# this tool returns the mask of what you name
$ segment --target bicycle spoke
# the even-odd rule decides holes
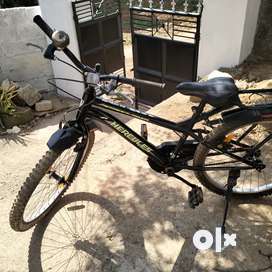
[[[72,237],[74,234],[75,233],[68,231],[68,230],[63,228],[61,224],[60,224],[56,218],[55,219],[55,220],[63,232],[63,233],[68,234],[70,234]],[[51,225],[57,227],[56,225],[51,222]]]
[[[32,194],[30,199],[26,206],[24,214],[24,221],[29,222],[40,216],[41,214],[45,212],[66,187],[66,185],[62,185],[63,187],[61,190],[59,187],[59,180],[57,180],[48,174],[43,177],[43,178]],[[67,178],[74,164],[76,158],[76,154],[72,148],[59,155],[60,156],[50,168],[50,173],[55,172],[57,176]]]
[[[70,258],[65,268],[64,272],[66,272],[72,259],[75,255],[76,254],[75,249],[74,252],[73,250]]]
[[[70,271],[74,269],[77,271],[86,271],[87,266],[90,271],[103,271],[104,267],[110,268],[112,262],[117,263],[123,259],[121,257],[124,241],[117,228],[111,214],[95,203],[82,201],[73,202],[73,205],[64,206],[57,212],[48,225],[43,237],[41,253],[41,261],[44,269],[52,271]]]
[[[219,154],[211,150],[209,154],[207,155],[203,166],[203,170],[211,183],[220,188],[223,188],[227,182],[228,173],[231,169],[236,168],[240,169],[241,173],[240,177],[237,181],[237,184],[234,189],[234,192],[247,193],[255,193],[267,190],[272,188],[272,181],[269,181],[266,176],[266,171],[269,171],[272,163],[272,158],[271,154],[272,148],[271,142],[272,138],[272,134],[268,133],[259,125],[254,125],[238,130],[232,133],[236,139],[231,141],[225,148],[228,148],[228,151],[236,153],[240,158],[253,161],[256,161],[266,168],[258,170],[249,165],[244,161],[234,158],[230,159],[228,154]],[[244,148],[236,149],[232,147],[237,144]]]
[[[76,234],[75,229],[74,231],[70,225],[69,223],[68,225],[67,219],[66,221],[63,215],[62,216],[62,211],[59,212],[61,213],[59,213],[65,223],[65,224],[69,229],[70,231],[73,235]],[[69,217],[70,220],[68,220],[72,223],[71,224],[73,224],[73,222],[71,218]]]

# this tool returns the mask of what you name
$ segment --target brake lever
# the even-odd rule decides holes
[[[110,93],[114,91],[117,87],[117,80],[114,79],[110,80],[110,81],[106,86],[106,90],[109,95],[110,95]]]
[[[107,86],[106,84],[106,95],[110,96],[113,95],[117,95],[115,96],[120,97],[129,101],[132,106],[134,103],[134,102],[129,96],[125,95],[120,92],[116,91],[116,89],[118,86],[118,80],[114,79],[113,78]]]
[[[116,95],[117,97],[121,97],[129,101],[132,106],[134,103],[133,99],[132,99],[128,96],[123,94],[120,92],[115,91],[116,87],[115,88],[110,90],[108,86],[102,85],[101,85],[99,89],[100,89],[101,93],[99,94],[97,93],[98,96],[102,95],[111,96]]]

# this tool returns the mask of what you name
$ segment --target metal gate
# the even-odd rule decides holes
[[[77,34],[81,59],[84,63],[93,66],[97,63],[100,63],[102,68],[102,72],[109,73],[117,72],[125,75],[125,66],[123,44],[123,38],[121,20],[121,15],[120,0],[79,0],[81,1],[72,2],[73,11]]]
[[[144,2],[141,0],[136,4],[131,0],[130,5],[131,28],[133,48],[134,76],[137,78],[167,83],[165,89],[161,90],[152,87],[138,88],[136,91],[137,100],[146,104],[154,105],[164,100],[174,94],[176,85],[180,82],[185,81],[195,81],[197,77],[198,56],[200,35],[200,29],[201,17],[203,6],[201,0],[192,1],[184,0],[177,3],[173,0],[168,2],[161,1],[156,3],[151,0]]]

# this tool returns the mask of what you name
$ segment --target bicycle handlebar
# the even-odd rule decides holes
[[[100,78],[102,80],[110,80],[112,79],[122,83],[131,85],[136,87],[141,85],[144,86],[154,87],[164,89],[165,85],[165,83],[158,83],[150,81],[133,78],[129,78],[123,77],[116,75],[101,75]]]
[[[75,66],[84,72],[94,72],[94,70],[89,67],[82,64],[72,52],[67,48],[66,48],[62,50],[68,58],[75,64]],[[54,32],[52,28],[46,23],[40,15],[36,15],[33,20],[40,28],[49,38],[51,41],[52,39],[52,35]]]
[[[125,84],[128,84],[134,86],[144,85],[146,86],[155,87],[163,89],[165,86],[165,84],[158,83],[145,80],[137,79],[134,78],[132,79],[119,76],[111,75],[102,75],[99,79],[105,80],[109,80],[113,79]],[[84,72],[95,72],[95,70],[90,67],[85,65],[81,63],[73,53],[66,47],[63,51],[68,58],[75,64],[75,66]],[[48,37],[53,41],[52,36],[54,32],[52,28],[46,23],[40,15],[36,15],[33,20]]]
[[[150,81],[139,79],[133,78],[133,79],[122,77],[118,79],[120,80],[118,81],[125,83],[125,84],[129,84],[133,86],[140,86],[138,85],[153,87],[164,89],[165,85],[164,83],[158,83]]]
[[[52,40],[52,35],[54,31],[53,30],[42,18],[40,15],[36,15],[33,19],[34,23],[36,23],[45,34]]]

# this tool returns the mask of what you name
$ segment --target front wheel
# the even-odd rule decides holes
[[[62,196],[76,177],[87,158],[91,150],[94,143],[94,134],[92,131],[88,136],[88,137],[80,139],[74,146],[59,153],[49,150],[38,163],[26,179],[19,192],[14,202],[10,212],[10,226],[16,231],[26,231],[39,222],[51,209],[54,205]]]
[[[222,195],[226,194],[228,177],[230,168],[240,168],[240,176],[237,181],[237,185],[233,189],[233,194],[240,197],[256,197],[272,194],[272,182],[271,178],[272,164],[272,141],[271,133],[264,122],[252,124],[246,123],[223,125],[217,128],[206,137],[205,142],[213,146],[218,146],[240,157],[248,159],[258,163],[261,167],[258,169],[246,169],[248,165],[238,160],[212,150],[203,144],[198,145],[194,158],[194,166],[203,170],[195,171],[196,176],[201,183],[208,189],[218,194]]]

